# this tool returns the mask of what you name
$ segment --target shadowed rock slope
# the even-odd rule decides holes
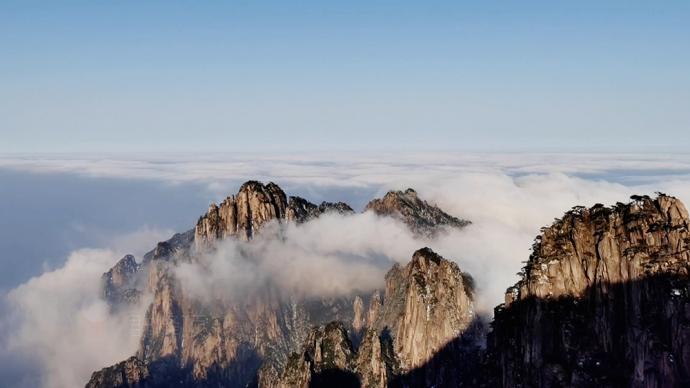
[[[507,291],[505,304],[497,308],[490,338],[491,366],[497,379],[493,385],[508,387],[584,387],[677,387],[690,385],[690,307],[688,273],[690,266],[690,236],[687,210],[678,199],[664,195],[654,198],[634,196],[634,202],[608,207],[597,205],[588,209],[577,207],[544,231],[537,239],[521,280]]]

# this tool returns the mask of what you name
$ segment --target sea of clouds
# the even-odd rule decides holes
[[[304,225],[274,225],[262,232],[262,237],[251,243],[227,241],[216,252],[203,258],[203,265],[183,265],[176,272],[189,292],[202,299],[236,295],[252,287],[270,282],[294,294],[306,296],[330,296],[354,291],[366,291],[383,285],[383,276],[393,263],[406,263],[416,249],[427,245],[471,274],[477,282],[478,309],[488,314],[502,300],[505,289],[516,281],[516,276],[538,231],[575,205],[611,204],[628,199],[631,194],[652,194],[658,190],[690,202],[690,155],[530,154],[468,154],[446,153],[370,154],[335,154],[325,155],[314,154],[168,155],[141,156],[133,155],[98,156],[90,155],[16,155],[0,157],[0,168],[31,174],[75,174],[100,179],[130,179],[158,181],[174,190],[181,185],[203,183],[210,202],[236,192],[241,182],[250,179],[276,182],[289,193],[313,200],[344,200],[360,211],[368,200],[391,189],[414,188],[422,198],[461,218],[473,221],[470,226],[427,241],[414,236],[399,222],[365,213],[346,216],[328,215]],[[114,238],[108,249],[81,249],[71,253],[62,266],[31,279],[4,295],[0,323],[0,362],[30,367],[31,374],[15,372],[13,382],[27,386],[70,387],[83,385],[92,371],[130,356],[137,348],[137,330],[145,305],[113,315],[99,296],[99,277],[127,251],[142,252],[168,236],[170,231],[156,232],[149,229]]]

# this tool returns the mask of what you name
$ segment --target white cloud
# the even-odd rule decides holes
[[[274,223],[265,227],[257,238],[248,243],[231,240],[221,242],[215,251],[201,257],[201,264],[182,264],[176,272],[188,294],[210,301],[220,297],[235,297],[262,288],[267,282],[278,287],[287,294],[305,297],[337,296],[354,291],[370,291],[383,285],[385,272],[396,262],[404,263],[411,259],[412,252],[425,244],[414,238],[407,228],[392,219],[378,217],[370,213],[344,216],[328,214],[303,225]]]
[[[0,320],[4,339],[0,345],[0,353],[4,353],[3,358],[23,358],[32,364],[27,366],[29,373],[36,381],[26,381],[27,386],[36,386],[37,383],[44,387],[67,388],[83,386],[92,372],[130,356],[135,352],[141,330],[145,304],[122,310],[115,314],[110,312],[108,305],[100,297],[100,276],[123,256],[111,250],[97,249],[82,249],[72,253],[65,264],[60,268],[31,279],[8,293],[5,302],[6,313]]]

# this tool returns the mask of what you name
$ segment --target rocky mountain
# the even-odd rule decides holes
[[[291,353],[298,350],[312,336],[311,327],[342,321],[341,326],[358,341],[360,337],[373,341],[374,335],[364,333],[378,319],[378,312],[392,316],[397,314],[385,297],[383,305],[379,295],[347,295],[337,298],[300,299],[284,294],[270,283],[246,295],[240,300],[219,300],[209,303],[184,293],[174,270],[180,263],[196,263],[200,254],[214,250],[216,241],[231,238],[247,241],[260,237],[260,231],[267,223],[306,222],[330,212],[345,214],[354,213],[349,206],[341,202],[315,205],[299,197],[287,197],[277,185],[250,181],[242,185],[237,195],[229,196],[218,206],[213,204],[198,221],[195,230],[176,235],[145,255],[141,265],[131,256],[125,257],[103,276],[103,294],[115,309],[120,303],[133,303],[139,300],[136,296],[146,293],[152,295],[153,300],[146,313],[140,347],[134,358],[96,372],[89,383],[91,387],[126,386],[210,386],[243,387],[249,384],[258,384],[258,369],[278,371],[285,367]],[[410,281],[415,276],[422,281],[424,269],[435,269],[440,277],[460,274],[456,267],[439,266],[435,255],[419,253],[409,270],[396,267],[394,279],[398,282]],[[430,353],[444,335],[449,335],[461,322],[453,322],[439,334],[432,335],[429,330],[421,335],[434,337],[420,344],[398,342],[402,359],[411,366]],[[425,293],[425,306],[409,305],[417,320],[422,323],[421,310],[428,308],[434,319],[443,314],[429,306],[437,300]],[[406,287],[410,294],[397,296],[401,304],[408,298],[416,298],[423,292],[435,292],[433,288],[425,289]],[[413,328],[398,319],[391,318],[391,327],[413,332]],[[466,290],[453,281],[453,292]],[[403,284],[390,285],[387,296]],[[379,320],[376,333],[384,328],[384,320]],[[379,349],[372,342],[368,347]]]
[[[497,307],[490,325],[474,309],[475,286],[471,276],[427,247],[417,250],[406,265],[395,264],[386,275],[380,290],[331,298],[307,298],[288,295],[270,282],[235,300],[204,301],[184,292],[174,270],[181,264],[198,262],[200,255],[214,250],[216,241],[227,238],[243,240],[261,239],[261,229],[269,223],[308,222],[327,212],[352,213],[352,209],[343,203],[315,205],[299,197],[287,197],[277,185],[250,181],[199,219],[196,228],[159,244],[139,262],[127,255],[103,276],[103,296],[115,310],[119,305],[141,301],[141,295],[151,295],[139,348],[134,357],[94,373],[86,387],[464,387],[681,387],[690,385],[690,222],[685,206],[675,198],[661,194],[654,198],[636,195],[630,203],[606,206],[575,207],[540,233],[517,283],[506,291],[505,303]],[[446,227],[462,227],[468,224],[419,199],[414,191],[390,192],[382,199],[371,201],[366,210],[402,221],[420,236],[430,240]]]
[[[287,199],[286,195],[281,188],[272,182],[266,185],[256,181],[248,181],[241,186],[237,195],[227,197],[219,206],[214,203],[210,205],[206,214],[200,217],[195,228],[194,240],[197,245],[204,245],[216,240],[230,237],[234,237],[246,241],[251,239],[265,223],[273,221],[282,222],[287,221],[304,222],[313,219],[326,212],[349,213],[354,212],[348,205],[342,202],[335,203],[325,202],[317,206],[300,197],[291,197]]]
[[[383,301],[376,297],[371,298],[368,315],[359,333],[349,333],[341,322],[333,322],[312,329],[300,352],[292,355],[282,373],[263,373],[260,387],[313,387],[346,386],[350,387],[423,386],[456,386],[461,383],[466,365],[472,362],[460,349],[465,349],[467,355],[476,354],[476,319],[473,303],[473,282],[470,276],[460,271],[457,265],[441,257],[427,247],[414,253],[411,261],[404,267],[396,265],[386,274],[386,286]],[[356,348],[349,338],[362,338]],[[434,358],[439,354],[445,354],[442,359]]]
[[[138,300],[140,293],[135,287],[134,283],[136,274],[140,268],[133,255],[125,255],[118,263],[102,276],[101,281],[102,281],[103,297],[114,305],[121,303],[134,302]]]
[[[442,230],[446,228],[461,228],[470,224],[470,221],[460,219],[448,214],[436,206],[428,203],[419,198],[415,190],[409,188],[404,191],[389,191],[383,198],[371,200],[366,206],[365,210],[371,211],[379,215],[393,217],[402,221],[414,232],[420,236],[429,237],[433,237]]]
[[[690,385],[690,286],[688,275],[690,267],[690,242],[688,212],[680,201],[664,194],[654,198],[634,196],[633,202],[609,207],[598,205],[588,209],[578,206],[543,231],[536,241],[520,281],[507,291],[505,304],[497,308],[489,343],[496,386],[553,387],[678,387]]]

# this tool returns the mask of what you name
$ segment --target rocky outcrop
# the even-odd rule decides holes
[[[235,300],[200,301],[183,292],[173,269],[182,262],[194,261],[199,247],[210,247],[215,240],[229,237],[250,240],[269,222],[306,222],[328,212],[351,213],[349,205],[324,203],[318,206],[298,197],[287,198],[277,185],[247,182],[236,195],[209,209],[194,230],[174,236],[145,255],[141,265],[128,255],[103,276],[104,295],[114,306],[132,299],[127,293],[148,291],[153,300],[147,311],[140,347],[135,357],[94,373],[87,387],[240,387],[251,386],[273,387],[361,386],[366,387],[470,386],[507,387],[677,387],[690,386],[690,238],[688,212],[679,200],[662,194],[655,198],[635,196],[631,203],[587,208],[575,207],[549,227],[543,228],[518,282],[507,290],[504,304],[497,307],[487,343],[484,324],[474,311],[474,281],[456,265],[426,248],[416,251],[408,265],[395,265],[385,276],[385,288],[370,294],[306,300],[286,295],[270,283]],[[368,205],[367,210],[402,220],[420,236],[431,237],[448,227],[461,227],[468,224],[419,199],[413,191],[392,192]]]
[[[316,205],[300,197],[293,196],[287,199],[286,195],[280,187],[271,182],[266,185],[256,181],[249,181],[241,186],[237,195],[227,197],[219,206],[213,203],[209,206],[207,213],[198,220],[195,230],[194,239],[198,246],[205,246],[216,240],[230,237],[234,237],[246,241],[250,240],[264,224],[273,221],[280,222],[285,220],[300,223],[309,221],[324,213],[333,212],[346,214],[354,212],[348,205],[342,202],[333,203],[326,202]]]
[[[470,224],[469,221],[457,218],[446,213],[435,205],[432,205],[419,198],[416,192],[409,187],[406,191],[389,191],[383,198],[370,201],[366,206],[365,211],[372,211],[377,214],[383,216],[389,216],[400,220],[406,224],[414,233],[423,237],[433,237],[446,228],[461,228]]]
[[[155,383],[151,381],[148,365],[135,357],[131,358],[112,366],[93,373],[92,377],[86,385],[86,388],[115,387],[150,388],[156,387]]]
[[[158,243],[155,248],[144,255],[142,262],[142,266],[146,266],[153,260],[163,260],[167,261],[172,260],[182,259],[189,255],[190,248],[194,242],[195,229],[191,229],[183,233],[175,233],[170,239]]]
[[[412,260],[404,267],[397,265],[386,276],[387,283],[383,304],[376,293],[370,300],[366,323],[363,301],[355,299],[355,323],[352,327],[353,332],[349,337],[342,324],[334,323],[313,329],[301,352],[293,355],[282,373],[274,374],[275,380],[264,379],[264,386],[330,386],[333,382],[327,379],[336,377],[341,381],[356,381],[356,386],[373,387],[402,386],[429,386],[448,387],[460,385],[470,358],[464,356],[467,349],[477,353],[475,345],[461,342],[464,337],[473,334],[475,319],[472,297],[472,284],[469,276],[461,272],[457,265],[441,257],[428,248],[423,248],[414,253]],[[358,348],[355,352],[349,339],[365,324]],[[438,354],[444,355],[441,359],[435,359]]]
[[[396,265],[386,274],[386,287],[383,307],[375,325],[380,331],[389,330],[393,338],[394,349],[402,369],[409,370],[421,366],[444,346],[459,336],[470,327],[475,317],[472,295],[472,278],[462,273],[456,264],[443,258],[427,247],[415,252],[410,262],[404,267]]]
[[[288,206],[286,214],[286,219],[300,223],[306,222],[316,218],[325,213],[335,213],[343,215],[349,214],[353,214],[354,210],[350,206],[343,202],[337,202],[335,203],[323,201],[320,205],[316,205],[300,197],[295,196],[291,196],[288,202]]]
[[[139,267],[133,255],[127,255],[119,261],[107,272],[102,275],[101,280],[103,297],[112,305],[120,303],[134,303],[139,300],[140,292],[135,287],[136,277]]]
[[[251,239],[264,223],[274,220],[279,220],[285,218],[287,203],[287,198],[282,189],[272,182],[266,185],[256,181],[248,181],[241,186],[237,195],[227,197],[219,206],[214,203],[209,206],[207,213],[198,220],[195,230],[195,240],[198,245],[233,236],[245,241]]]
[[[289,359],[282,373],[261,380],[260,388],[278,387],[283,388],[302,387],[306,388],[311,387],[385,387],[387,382],[387,370],[383,360],[380,348],[373,344],[378,344],[378,338],[372,329],[373,335],[368,335],[360,348],[360,354],[356,354],[343,323],[333,322],[312,329],[304,344],[300,353],[294,353]],[[376,340],[370,339],[376,336]]]
[[[142,339],[137,358],[148,365],[158,365],[157,374],[177,376],[176,381],[181,381],[181,386],[190,387],[214,386],[223,387],[244,387],[255,379],[258,369],[263,365],[276,365],[275,369],[282,368],[291,352],[298,350],[305,340],[312,326],[335,320],[353,323],[354,299],[348,298],[313,300],[293,300],[284,296],[275,288],[269,285],[255,293],[245,295],[241,301],[217,300],[211,303],[194,299],[184,294],[181,287],[172,270],[174,264],[167,261],[154,261],[150,264],[148,286],[153,294],[153,300],[146,314]]]
[[[243,184],[237,195],[229,197],[219,206],[212,205],[193,230],[173,236],[170,240],[158,243],[155,249],[145,255],[141,266],[129,255],[104,276],[104,294],[119,295],[130,290],[151,293],[152,301],[146,313],[140,345],[135,360],[156,370],[150,374],[174,376],[175,384],[183,386],[208,386],[243,387],[256,378],[258,368],[263,364],[283,366],[291,352],[300,348],[312,326],[336,320],[353,323],[355,295],[337,298],[298,300],[283,294],[273,285],[269,284],[243,296],[240,300],[221,299],[210,301],[198,300],[184,293],[175,273],[175,268],[182,263],[198,262],[198,256],[213,246],[214,241],[224,238],[253,239],[264,225],[270,222],[294,221],[301,224],[328,212],[349,213],[353,210],[344,203],[323,203],[317,206],[295,196],[288,201],[282,190],[276,185],[251,181]],[[93,381],[102,381],[101,387],[111,386],[104,375],[122,372],[122,363],[95,373]],[[119,299],[112,297],[114,306],[120,303]],[[168,378],[162,386],[172,384]]]
[[[264,387],[282,387],[286,388],[297,387],[324,387],[336,385],[343,386],[358,386],[356,377],[352,371],[354,367],[355,353],[343,323],[333,322],[326,325],[316,327],[311,330],[300,354],[293,354],[287,362],[285,369],[278,379],[274,381],[264,381]]]
[[[609,207],[575,208],[542,232],[535,242],[533,251],[518,283],[507,291],[505,304],[497,308],[489,348],[493,371],[490,375],[499,376],[494,385],[508,387],[520,386],[539,387],[561,386],[566,387],[596,386],[601,387],[663,387],[686,386],[690,383],[690,247],[688,211],[678,199],[664,195],[654,198],[634,196],[633,202]]]
[[[101,280],[102,296],[114,310],[124,305],[138,303],[144,291],[153,289],[145,284],[150,264],[157,261],[182,260],[188,259],[194,236],[194,230],[190,230],[184,233],[178,233],[174,235],[167,241],[159,242],[155,248],[144,255],[142,262],[138,263],[133,255],[126,255],[108,271],[102,275]]]
[[[354,370],[360,379],[361,387],[365,388],[386,387],[400,374],[400,369],[398,364],[398,360],[393,349],[393,344],[388,332],[384,331],[381,333],[375,329],[371,328],[366,331],[358,348],[355,368]]]

